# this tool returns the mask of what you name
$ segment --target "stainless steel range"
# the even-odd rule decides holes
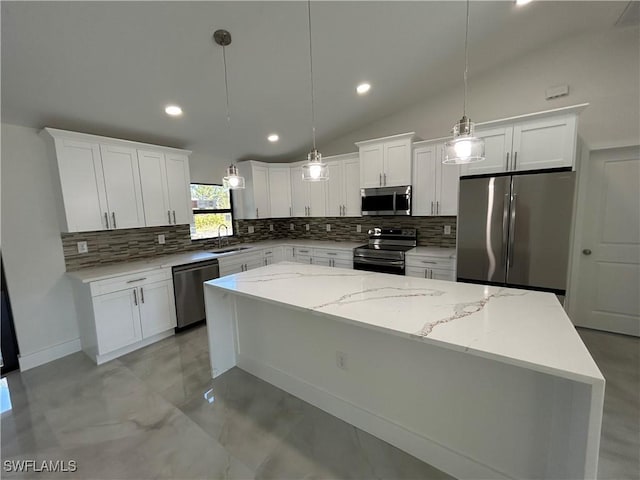
[[[384,273],[388,273],[401,275],[405,275],[405,252],[417,246],[417,234],[416,229],[391,229],[375,228],[368,231],[369,237],[369,244],[354,249],[354,269]]]

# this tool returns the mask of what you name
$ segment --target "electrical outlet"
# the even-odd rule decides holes
[[[165,235],[163,234],[159,234],[158,237],[158,243],[161,244],[165,244]]]
[[[326,231],[329,232],[331,231],[331,224],[326,224]]]
[[[362,225],[358,224],[356,226],[356,231],[357,233],[361,233],[361,226]]]
[[[305,228],[307,232],[308,231],[310,230],[310,224],[305,224]]]
[[[294,223],[290,223],[290,229],[291,231],[295,230],[295,225]]]
[[[451,233],[451,226],[449,225],[445,225],[444,228],[444,235],[450,235]]]
[[[272,231],[274,231],[274,225],[272,224],[269,225],[269,230]]]
[[[340,351],[336,351],[336,363],[337,367],[343,370],[347,370],[347,357],[345,353]]]
[[[249,234],[253,234],[255,230],[254,227],[255,226],[248,226],[248,232]]]
[[[88,246],[86,241],[79,241],[81,242],[77,242],[77,249],[79,254],[89,253],[88,252]]]

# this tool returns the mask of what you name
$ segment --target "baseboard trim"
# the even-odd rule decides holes
[[[31,354],[23,355],[19,356],[20,371],[25,371],[71,354],[81,351],[81,346],[80,339],[79,338],[65,342]]]
[[[327,391],[310,384],[283,371],[257,361],[240,353],[237,356],[237,366],[242,369],[266,381],[352,425],[385,441],[423,461],[459,479],[511,479],[508,475],[463,454],[440,444],[389,419],[379,416]]]
[[[147,346],[156,342],[174,335],[175,333],[174,328],[171,329],[152,336],[140,341],[106,354],[93,356],[89,355],[96,363],[98,366],[121,356]]]

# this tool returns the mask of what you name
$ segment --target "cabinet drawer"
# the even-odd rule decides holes
[[[407,266],[405,270],[405,275],[408,276],[420,278],[434,279],[438,280],[455,281],[455,271],[448,269],[435,269],[427,267],[423,267]]]
[[[455,270],[455,260],[451,258],[441,257],[426,257],[406,256],[406,265],[413,267],[420,267],[434,269],[444,269]]]
[[[172,279],[171,268],[164,268],[119,276],[90,283],[90,289],[92,297],[130,288],[134,288],[147,284]]]
[[[218,262],[221,267],[225,267],[231,265],[243,264],[244,263],[262,262],[263,256],[263,250],[258,250],[250,253],[238,254],[218,258]]]
[[[313,251],[313,249],[309,247],[294,247],[294,255],[295,257],[304,256],[311,256]]]
[[[323,249],[317,249],[317,248],[313,250],[313,256],[319,258],[349,260],[353,259],[353,250]]]

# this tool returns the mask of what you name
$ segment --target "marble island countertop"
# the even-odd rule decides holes
[[[431,344],[586,383],[603,382],[603,377],[554,294],[523,290],[408,277],[285,262],[205,282],[208,288],[222,289],[240,295],[304,310],[319,315]]]

